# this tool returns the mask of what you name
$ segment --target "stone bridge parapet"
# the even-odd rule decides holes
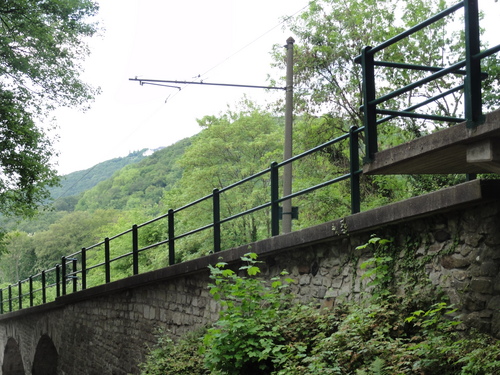
[[[356,298],[363,289],[363,282],[358,271],[360,263],[372,254],[354,249],[368,240],[371,234],[394,239],[395,246],[401,248],[401,256],[408,256],[408,238],[413,238],[412,257],[429,260],[424,265],[429,281],[440,287],[460,310],[463,320],[470,325],[500,337],[500,201],[498,197],[500,182],[476,180],[443,190],[351,216],[307,229],[279,236],[176,265],[63,296],[53,302],[0,316],[0,361],[3,375],[37,374],[102,375],[139,374],[138,364],[143,360],[149,346],[154,345],[157,332],[166,331],[177,337],[217,319],[219,307],[210,296],[208,290],[209,277],[208,266],[222,260],[237,268],[240,257],[250,251],[258,253],[262,264],[263,277],[271,278],[285,269],[296,282],[292,288],[298,303],[316,303],[323,306],[332,306],[338,297]]]

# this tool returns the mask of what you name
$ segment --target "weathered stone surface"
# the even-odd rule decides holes
[[[304,234],[291,233],[283,242],[284,249],[265,248],[278,241],[282,236],[251,245],[264,261],[263,274],[268,280],[286,269],[296,282],[290,288],[298,303],[312,303],[330,307],[342,299],[359,299],[362,292],[370,292],[367,279],[361,280],[360,263],[373,255],[369,248],[361,252],[355,248],[369,239],[372,232],[383,238],[394,238],[394,246],[402,251],[395,258],[403,263],[428,261],[423,266],[422,286],[430,282],[440,286],[459,310],[467,324],[500,337],[500,230],[499,201],[475,204],[472,208],[460,208],[435,215],[419,216],[399,222],[389,219],[390,215],[371,212],[364,219],[361,213],[352,221],[346,217],[343,233],[339,236],[332,231],[332,224],[321,225]],[[138,374],[137,363],[144,358],[146,346],[154,344],[157,328],[167,331],[175,337],[217,319],[220,307],[210,296],[207,285],[209,281],[207,265],[217,261],[220,255],[234,269],[238,269],[237,259],[250,249],[242,247],[164,269],[155,273],[125,280],[60,298],[58,302],[16,313],[0,316],[0,363],[8,337],[15,338],[20,345],[25,368],[31,368],[35,349],[42,333],[50,336],[60,356],[60,373],[76,375],[97,374]],[[403,267],[399,265],[394,277],[399,281]],[[372,219],[377,217],[388,221],[383,225]],[[354,225],[358,231],[349,232],[349,225]],[[292,246],[291,238],[295,238],[300,244]],[[447,199],[442,195],[439,202]],[[138,279],[141,283],[133,284]]]
[[[450,239],[451,237],[450,233],[447,231],[443,229],[440,229],[435,232],[434,233],[434,237],[437,242],[444,242]]]
[[[491,279],[492,278],[488,278],[483,277],[479,278],[473,278],[471,281],[470,287],[472,291],[483,294],[491,294],[493,291],[493,283]]]
[[[464,268],[470,265],[471,263],[469,259],[462,256],[458,254],[452,254],[454,255],[444,256],[441,260],[441,264],[444,268],[449,269]]]

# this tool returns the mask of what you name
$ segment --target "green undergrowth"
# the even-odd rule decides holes
[[[487,374],[500,373],[500,342],[490,336],[471,330],[464,329],[454,308],[430,288],[407,288],[407,295],[395,292],[402,289],[391,280],[394,263],[391,256],[378,256],[391,242],[373,237],[367,245],[374,249],[374,257],[361,265],[369,282],[370,293],[363,293],[356,301],[339,299],[333,308],[323,308],[313,305],[301,305],[293,302],[289,286],[294,282],[285,273],[267,282],[259,278],[260,268],[255,254],[247,254],[242,259],[245,265],[235,272],[222,263],[210,268],[212,281],[209,292],[222,306],[219,320],[212,325],[175,341],[164,334],[159,335],[158,343],[149,353],[146,361],[141,365],[142,375],[191,374],[276,374],[280,375],[347,374],[420,374],[424,375]]]

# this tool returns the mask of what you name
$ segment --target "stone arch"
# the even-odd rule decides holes
[[[52,375],[57,374],[58,354],[54,344],[52,340],[48,335],[44,334],[41,337],[37,345],[33,362],[32,375]]]
[[[4,354],[4,358],[2,366],[2,375],[25,375],[24,367],[21,354],[18,343],[13,337],[9,338],[5,347]]]

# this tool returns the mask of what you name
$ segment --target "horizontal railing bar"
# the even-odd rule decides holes
[[[379,114],[383,114],[390,115],[395,117],[397,116],[413,118],[420,118],[439,121],[458,122],[462,122],[466,119],[445,116],[433,115],[422,114],[413,112],[398,111],[390,110],[378,109],[375,111]]]
[[[219,193],[222,193],[240,185],[241,185],[263,175],[267,173],[270,173],[271,168],[266,168],[268,169],[263,170],[248,177],[244,179],[227,186],[220,189],[219,188]]]
[[[128,234],[132,232],[132,228],[130,228],[116,235],[112,236],[108,238],[109,240],[110,241],[120,237],[124,235]],[[101,243],[104,244],[104,242]]]
[[[483,59],[500,51],[500,44],[485,50],[473,56],[473,59]]]
[[[148,245],[137,250],[137,252],[141,253],[141,252],[157,247],[169,242],[168,238],[167,240],[161,241],[160,242],[149,245]]]
[[[407,108],[402,111],[404,112],[409,112],[434,102],[441,98],[460,90],[464,88],[464,85],[462,84],[433,97],[426,100],[422,102]],[[398,116],[395,116],[391,115],[386,117],[385,117],[377,121],[377,125],[379,125],[383,123],[396,117]],[[361,108],[362,111],[365,108]]]
[[[120,260],[127,257],[132,255],[133,253],[134,252],[130,252],[123,254],[111,259],[110,259],[109,263],[111,263],[115,261]]]
[[[88,247],[85,247],[85,250],[91,250],[97,247],[104,245],[105,241],[100,241],[102,242],[99,242],[95,244]]]
[[[370,49],[367,53],[374,54],[386,48],[411,35],[449,15],[459,9],[464,7],[464,1],[462,1],[453,6],[438,13],[432,17],[422,22],[386,41]],[[357,63],[361,63],[361,55],[359,55],[353,60]]]
[[[374,61],[374,65],[378,66],[394,68],[398,68],[423,71],[437,72],[443,69],[443,67],[434,67],[421,65],[402,63],[391,62],[385,61]],[[465,70],[458,70],[452,73],[463,75],[467,75]],[[487,73],[481,73],[486,77],[487,77]]]
[[[311,187],[289,195],[289,196],[282,198],[282,200],[284,200],[297,197],[318,189],[332,184],[338,182],[345,180],[351,177],[351,173],[347,173],[347,174],[340,176],[336,178]],[[356,174],[358,174],[362,173],[362,170],[358,170]]]
[[[195,234],[204,230],[212,228],[215,225],[212,223],[206,225],[182,234],[177,236],[175,236],[174,240],[183,238],[188,236],[192,234]]]
[[[100,267],[106,264],[105,262],[102,262],[91,266],[87,266],[86,269],[88,271],[89,271],[96,268]]]
[[[164,219],[168,217],[168,213],[161,215],[143,223],[137,225],[137,228],[140,228],[148,225],[160,220]]]
[[[74,253],[67,255],[66,254],[66,258],[74,258],[76,256],[81,254],[81,249],[79,250]]]
[[[197,200],[187,204],[179,208],[173,210],[174,212],[174,214],[179,212],[183,210],[191,207],[195,205],[211,198],[212,198],[212,194],[209,194]]]
[[[380,104],[402,94],[439,78],[464,66],[466,63],[465,59],[450,66],[432,74],[420,80],[413,83],[407,85],[384,96],[377,99],[371,101],[368,105],[375,105]]]
[[[267,203],[257,206],[245,211],[228,217],[220,220],[220,224],[222,224],[238,218],[243,216],[257,211],[265,208],[271,206],[272,203],[271,202],[267,202]]]
[[[349,138],[349,133],[344,134],[344,135],[337,137],[334,139],[319,145],[311,149],[290,158],[277,164],[278,168],[297,160],[298,160],[330,145],[341,141]]]

